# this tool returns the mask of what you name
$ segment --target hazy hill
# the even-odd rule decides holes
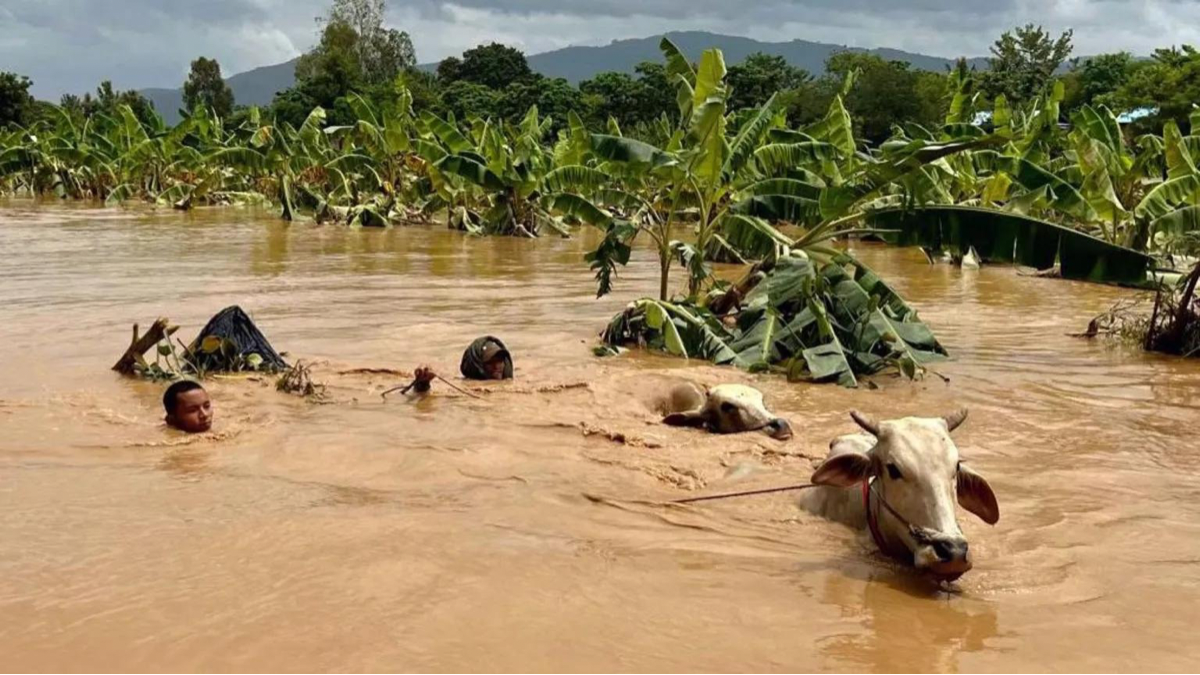
[[[953,64],[953,58],[926,55],[885,48],[869,49],[848,48],[842,45],[796,40],[788,42],[763,42],[743,37],[692,31],[666,34],[687,54],[696,60],[704,49],[716,47],[723,51],[728,65],[736,64],[755,52],[781,56],[793,65],[817,74],[823,72],[825,60],[834,52],[847,50],[866,51],[890,60],[905,61],[920,69],[941,71]],[[660,35],[647,38],[616,40],[605,46],[575,46],[528,56],[529,64],[534,71],[549,77],[563,77],[574,84],[605,71],[633,72],[636,65],[643,61],[661,60]],[[293,85],[296,60],[259,68],[227,78],[238,104],[263,105],[269,104],[276,93]],[[178,110],[182,104],[181,89],[143,89],[144,93],[169,123],[178,121]],[[986,60],[977,58],[969,62],[976,67],[986,68]],[[436,63],[420,65],[423,69],[434,70]]]

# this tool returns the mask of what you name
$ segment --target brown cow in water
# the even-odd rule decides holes
[[[813,474],[811,482],[825,487],[810,490],[801,497],[801,505],[813,513],[854,526],[868,528],[877,546],[886,554],[905,561],[939,579],[952,581],[972,568],[968,544],[957,522],[955,502],[991,525],[998,522],[1000,508],[987,480],[961,463],[959,453],[950,433],[967,418],[965,409],[944,418],[908,418],[878,422],[853,411],[852,418],[867,433],[842,436],[832,442],[828,456]]]
[[[725,434],[752,431],[762,431],[778,441],[792,438],[792,429],[787,421],[774,415],[765,406],[762,393],[748,386],[735,384],[722,384],[705,390],[692,383],[683,383],[673,387],[663,406],[665,415],[663,422],[668,425],[703,427],[714,433]]]

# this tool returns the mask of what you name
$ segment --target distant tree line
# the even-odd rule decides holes
[[[320,20],[319,42],[297,63],[295,86],[278,93],[263,114],[298,127],[316,106],[326,109],[331,126],[355,119],[344,97],[357,92],[385,111],[399,100],[402,90],[411,94],[414,107],[461,120],[474,116],[515,122],[533,105],[560,124],[565,123],[567,111],[575,111],[591,126],[615,126],[632,136],[647,132],[659,118],[677,116],[674,88],[662,62],[643,62],[631,73],[603,72],[576,85],[532,72],[522,51],[497,43],[481,45],[439,63],[434,73],[419,70],[409,34],[384,26],[385,0],[336,0]],[[1156,50],[1151,58],[1138,60],[1125,51],[1072,60],[1072,32],[1055,36],[1032,24],[1007,31],[992,45],[988,71],[976,74],[979,95],[989,100],[1003,94],[1011,106],[1029,101],[1060,79],[1066,88],[1063,116],[1084,105],[1105,105],[1119,112],[1145,107],[1157,111],[1138,123],[1153,129],[1172,118],[1187,130],[1189,113],[1200,99],[1200,53],[1190,46]],[[817,120],[840,91],[847,74],[857,73],[856,83],[844,99],[859,138],[881,142],[896,125],[915,124],[933,128],[945,118],[955,74],[917,70],[908,64],[857,51],[843,51],[828,58],[824,74],[816,75],[790,65],[783,57],[757,53],[728,68],[731,110],[757,107],[774,93],[784,98],[790,125],[800,126]],[[240,118],[249,112],[236,103],[216,61],[202,56],[194,61],[183,87],[184,107],[206,106],[222,117]],[[58,107],[81,120],[127,103],[146,127],[161,126],[151,103],[137,91],[118,91],[106,80],[91,94],[62,96]],[[52,111],[28,92],[33,82],[16,73],[0,72],[0,125],[26,125]],[[955,69],[966,70],[965,59]]]

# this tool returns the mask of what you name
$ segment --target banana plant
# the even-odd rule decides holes
[[[445,132],[449,152],[432,165],[441,175],[455,177],[477,189],[480,195],[478,233],[537,237],[547,228],[568,237],[570,223],[581,223],[607,228],[612,219],[611,214],[588,199],[584,194],[600,187],[604,177],[587,167],[575,165],[556,168],[554,154],[543,141],[551,126],[550,118],[540,119],[537,108],[533,105],[518,126],[513,127],[485,120],[479,122],[474,144],[460,133]]]

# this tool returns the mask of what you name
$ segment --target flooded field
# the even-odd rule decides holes
[[[4,670],[652,670],[983,670],[1193,670],[1200,653],[1193,636],[1200,613],[1200,359],[1187,362],[1066,336],[1130,290],[1021,276],[1012,268],[929,267],[918,251],[863,246],[855,251],[911,300],[954,358],[918,384],[881,375],[873,389],[804,384],[643,353],[598,360],[590,351],[604,323],[629,300],[657,291],[657,268],[649,251],[637,251],[611,297],[596,301],[591,273],[580,260],[591,239],[473,239],[435,227],[364,231],[279,222],[273,214],[225,208],[192,212],[105,210],[0,201],[0,667]],[[960,513],[976,562],[955,595],[942,592],[876,555],[866,535],[801,513],[793,493],[675,507],[658,502],[699,493],[804,482],[834,436],[856,429],[846,413],[854,407],[881,418],[942,414],[965,404],[972,417],[955,436],[964,456],[996,489],[1003,516],[995,528]],[[270,380],[234,376],[211,382],[218,417],[212,434],[186,438],[161,426],[161,385],[122,379],[108,369],[128,344],[131,324],[169,315],[187,340],[218,310],[234,303],[246,309],[277,348],[310,363],[332,399],[322,406],[276,392]],[[753,383],[797,432],[786,444],[755,434],[724,438],[659,425],[654,395],[678,380]],[[477,401],[435,384],[435,395],[416,403],[378,395],[406,378],[368,369],[410,370],[426,363],[453,380],[465,344],[485,333],[503,337],[515,355],[516,381],[488,387]]]

